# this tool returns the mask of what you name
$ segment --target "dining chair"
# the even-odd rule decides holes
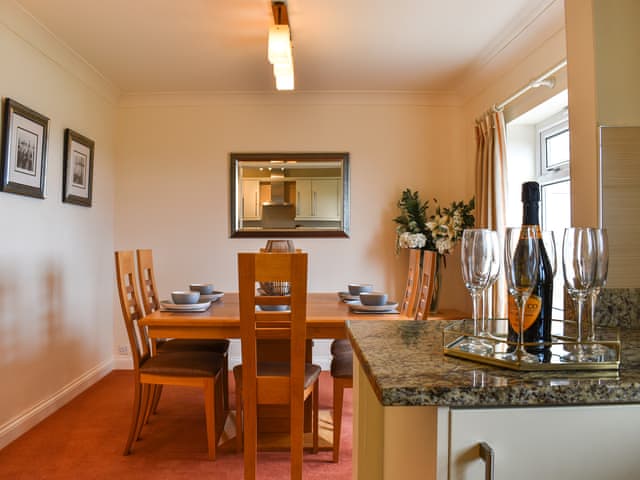
[[[320,366],[305,362],[306,347],[307,254],[302,252],[288,253],[238,253],[240,317],[242,354],[242,364],[234,368],[237,400],[236,429],[238,445],[244,447],[244,479],[255,479],[257,462],[258,405],[289,405],[291,479],[302,479],[304,427],[304,403],[311,395],[312,405],[313,452],[318,451],[318,411]],[[259,339],[289,339],[289,362],[259,362],[257,345]],[[290,294],[285,296],[260,295],[256,290],[257,283],[288,281],[290,286]],[[288,310],[264,311],[260,306],[287,305]]]
[[[222,403],[222,380],[223,360],[221,354],[204,351],[182,351],[168,352],[154,356],[151,355],[150,344],[146,331],[138,325],[143,316],[135,285],[135,267],[133,251],[115,251],[115,258],[119,298],[133,359],[134,373],[134,398],[131,424],[124,452],[124,456],[130,453],[134,441],[139,438],[152,401],[153,387],[160,385],[170,385],[200,387],[204,390],[206,427],[208,446],[208,457],[213,461],[216,456],[216,444],[224,426],[224,410],[216,407]]]
[[[422,271],[420,284],[420,288],[415,317],[416,320],[424,320],[428,317],[434,290],[434,279],[436,267],[437,252],[431,251],[424,251],[422,263]]]
[[[340,441],[344,390],[353,387],[353,353],[349,339],[335,339],[331,345],[331,373],[333,380],[333,462],[339,462]],[[419,287],[421,278],[421,269],[422,249],[409,249],[409,265],[406,284],[399,310],[401,315],[413,319],[417,312]]]
[[[223,373],[222,377],[223,387],[223,409],[228,410],[229,405],[228,372],[228,351],[230,342],[226,339],[158,339],[151,343],[153,355],[156,351],[162,353],[177,351],[208,351],[223,355]],[[151,249],[137,249],[136,253],[139,284],[145,314],[148,315],[160,308],[160,303],[154,270],[153,253]],[[150,412],[156,411],[162,390],[161,384],[155,390]]]

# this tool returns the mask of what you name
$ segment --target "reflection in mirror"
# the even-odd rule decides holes
[[[232,153],[230,183],[231,237],[349,237],[349,176],[348,153],[256,153],[250,154]]]

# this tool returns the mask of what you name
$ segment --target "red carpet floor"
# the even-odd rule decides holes
[[[165,387],[158,412],[145,427],[141,440],[135,443],[132,455],[122,456],[130,421],[133,385],[130,371],[113,371],[102,380],[18,439],[0,451],[0,479],[146,479],[192,479],[196,478],[241,479],[243,475],[242,454],[237,454],[229,447],[219,449],[217,461],[208,461],[202,393],[195,388]],[[316,455],[304,452],[304,479],[351,479],[352,431],[352,411],[351,390],[346,390],[340,464],[331,464],[331,451],[323,451]],[[258,479],[289,479],[289,457],[287,452],[260,452],[258,459]],[[332,389],[331,376],[326,372],[322,372],[320,409],[331,409]]]

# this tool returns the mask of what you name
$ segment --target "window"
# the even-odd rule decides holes
[[[541,187],[541,225],[544,230],[553,230],[556,242],[556,274],[554,278],[554,287],[553,304],[556,311],[564,308],[564,286],[562,266],[562,242],[564,229],[571,225],[569,160],[570,154],[568,112],[565,110],[548,118],[536,125],[537,149],[536,159],[538,176],[537,180]]]

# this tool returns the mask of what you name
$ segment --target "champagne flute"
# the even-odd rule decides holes
[[[606,355],[612,350],[603,345],[595,343],[595,315],[597,299],[601,290],[605,286],[607,279],[609,254],[608,243],[608,238],[606,229],[593,229],[596,263],[596,269],[589,296],[590,306],[590,328],[587,337],[587,341],[590,342],[588,349],[591,354],[598,355]]]
[[[565,356],[567,360],[580,362],[593,360],[582,344],[582,322],[584,315],[584,305],[593,285],[596,269],[596,254],[594,242],[593,230],[589,228],[567,228],[564,233],[563,244],[563,261],[565,285],[576,306],[576,317],[577,323],[576,344],[569,347],[571,353]]]
[[[478,304],[482,294],[488,283],[491,271],[492,252],[491,247],[491,231],[486,229],[465,229],[462,236],[461,249],[461,263],[463,280],[471,296],[473,305],[473,336],[478,337]],[[493,352],[493,347],[486,342],[476,338],[467,338],[458,345],[459,349],[473,353],[483,355]]]
[[[491,251],[492,253],[490,274],[487,287],[483,292],[483,316],[480,336],[488,337],[492,337],[488,330],[486,319],[489,318],[489,319],[493,318],[494,307],[493,300],[489,298],[491,292],[491,288],[495,283],[500,273],[501,256],[500,251],[500,245],[498,235],[496,231],[491,231]]]
[[[537,225],[524,225],[520,228],[508,228],[506,232],[504,256],[505,264],[505,271],[509,293],[514,297],[519,318],[517,346],[515,351],[501,354],[500,358],[513,361],[532,363],[539,363],[538,356],[527,352],[524,347],[523,337],[524,333],[525,307],[527,301],[531,295],[538,278],[539,249],[538,238],[539,229]]]

